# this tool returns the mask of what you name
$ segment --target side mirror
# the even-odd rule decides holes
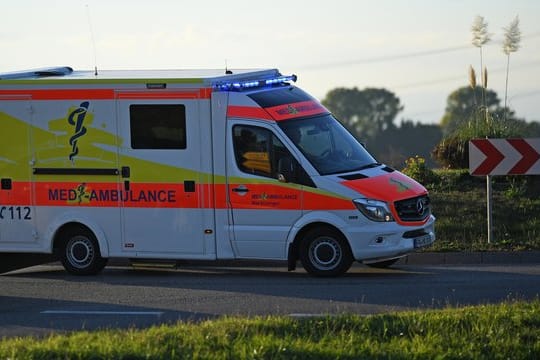
[[[294,181],[295,167],[294,162],[292,158],[288,156],[281,158],[278,162],[278,173],[277,177],[278,181],[286,183],[289,182]]]

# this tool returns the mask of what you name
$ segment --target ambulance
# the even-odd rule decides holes
[[[79,275],[97,274],[105,267],[109,258],[154,261],[259,259],[264,260],[282,260],[293,271],[299,261],[308,273],[317,276],[336,276],[345,273],[355,261],[378,267],[388,267],[404,255],[434,243],[434,222],[428,193],[423,186],[398,171],[377,162],[325,107],[294,84],[296,76],[284,76],[276,69],[241,70],[75,71],[68,66],[0,74],[0,253],[49,254],[60,260],[68,272]]]

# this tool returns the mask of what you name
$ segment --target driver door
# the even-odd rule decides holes
[[[238,258],[257,258],[282,259],[286,257],[286,250],[287,238],[292,226],[302,216],[303,186],[282,177],[278,181],[280,163],[297,164],[290,152],[275,134],[271,128],[250,125],[246,122],[232,121],[228,128],[228,147],[235,155],[228,157],[227,170],[228,176],[227,180],[228,204],[232,217],[232,243]]]

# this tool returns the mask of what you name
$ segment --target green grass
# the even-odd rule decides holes
[[[540,250],[540,198],[532,199],[522,196],[510,197],[504,193],[495,193],[493,197],[493,216],[494,240],[492,244],[487,244],[487,212],[485,192],[474,190],[460,192],[456,191],[432,191],[430,195],[433,206],[433,213],[437,217],[436,228],[437,241],[428,251],[472,251],[505,250],[515,251],[520,250]]]
[[[79,332],[66,335],[53,335],[45,339],[25,338],[3,339],[0,343],[0,359],[181,359],[421,359],[540,359],[540,300],[530,302],[513,302],[456,309],[408,312],[363,317],[347,315],[333,317],[298,320],[286,317],[250,318],[226,318],[198,323],[179,323],[175,325],[154,327],[144,330],[114,330],[90,332]]]

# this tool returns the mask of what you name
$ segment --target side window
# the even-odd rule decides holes
[[[233,129],[233,141],[236,161],[240,170],[247,173],[268,177],[272,177],[273,169],[272,170],[271,152],[272,142],[271,132],[265,129],[251,126],[235,126]]]
[[[243,172],[256,175],[277,179],[279,174],[279,166],[288,163],[291,168],[294,169],[287,181],[309,186],[315,187],[315,185],[304,170],[291,154],[281,141],[270,131],[266,129],[252,126],[237,125],[233,127],[233,141],[235,157],[238,168]]]
[[[130,105],[130,119],[131,147],[134,149],[186,149],[186,126],[185,105],[163,104],[150,105]]]

